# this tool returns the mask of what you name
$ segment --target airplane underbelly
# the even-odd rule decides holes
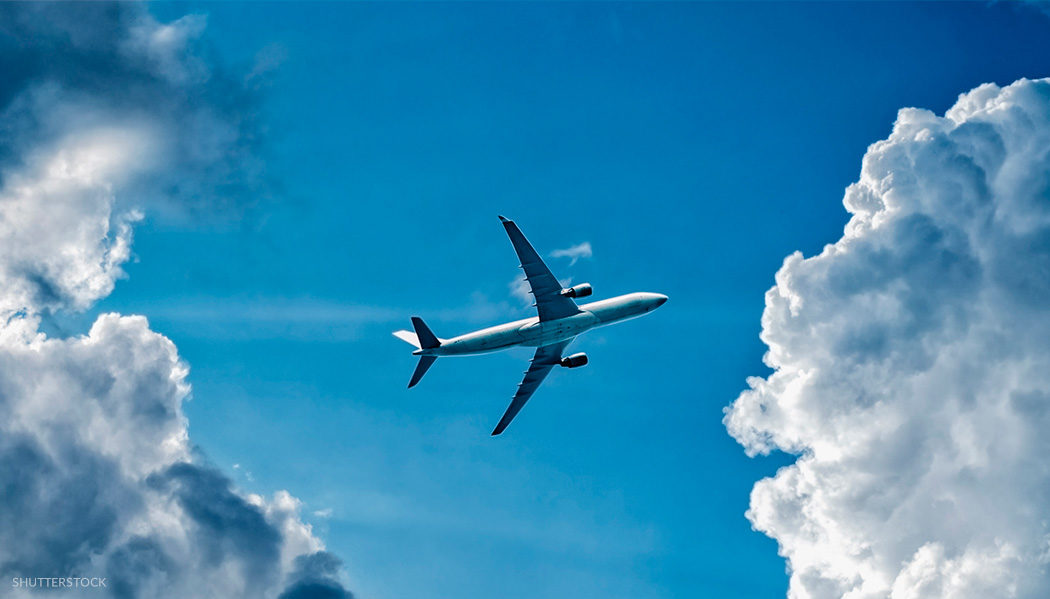
[[[600,323],[598,318],[589,312],[584,311],[578,314],[565,318],[554,320],[531,323],[522,326],[519,331],[522,338],[521,345],[537,347],[547,345],[571,338],[582,333]]]
[[[521,343],[522,337],[516,328],[512,328],[502,331],[488,331],[483,333],[467,335],[460,337],[442,345],[439,355],[456,355],[477,354],[498,351]]]

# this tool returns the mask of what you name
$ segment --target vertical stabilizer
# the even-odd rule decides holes
[[[440,346],[440,341],[423,321],[421,318],[413,316],[411,319],[421,349],[430,349]]]

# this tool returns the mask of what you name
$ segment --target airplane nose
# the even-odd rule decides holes
[[[662,305],[667,301],[668,297],[662,294],[649,292],[638,292],[632,295],[633,303],[637,310],[641,310],[647,313],[656,309]]]

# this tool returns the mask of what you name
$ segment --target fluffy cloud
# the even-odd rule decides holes
[[[1003,89],[987,83],[963,95],[943,117],[921,109],[901,109],[890,137],[869,147],[859,180],[848,188],[843,202],[852,216],[841,238],[814,257],[788,256],[766,298],[762,335],[772,376],[748,380],[750,387],[726,411],[725,426],[751,455],[778,449],[800,455],[796,463],[755,484],[747,514],[755,528],[776,539],[791,568],[790,597],[923,598],[1047,597],[1050,588],[1050,362],[1050,80],[1021,80]]]
[[[185,205],[214,200],[202,190],[216,188],[220,195],[251,188],[258,128],[250,119],[255,100],[248,81],[223,72],[197,47],[205,22],[199,15],[160,24],[139,5],[76,5],[22,4],[0,6],[0,62],[4,62],[5,80],[0,86],[0,336],[0,572],[14,597],[35,595],[31,589],[10,587],[13,578],[104,576],[107,590],[87,589],[84,597],[350,597],[339,581],[339,564],[300,518],[300,502],[284,491],[267,498],[242,493],[192,447],[181,407],[189,392],[188,371],[170,340],[151,330],[144,317],[103,314],[86,335],[65,339],[48,338],[38,327],[43,316],[56,310],[82,310],[110,292],[130,254],[132,224],[142,216],[135,206],[160,199]]]

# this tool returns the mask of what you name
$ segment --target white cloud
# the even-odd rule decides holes
[[[22,170],[5,173],[5,185],[0,190],[0,251],[5,257],[0,263],[0,315],[26,309],[84,308],[111,291],[115,280],[124,275],[121,266],[130,256],[131,224],[142,217],[135,209],[115,214],[113,188],[142,170],[151,147],[148,132],[127,127],[112,127],[77,132],[61,139],[55,147],[44,149],[28,159]]]
[[[848,187],[843,202],[852,215],[842,238],[815,257],[788,256],[766,298],[762,338],[769,347],[765,360],[776,372],[758,379],[726,411],[725,426],[751,455],[779,449],[800,455],[797,463],[754,485],[748,515],[755,528],[776,539],[791,569],[791,598],[1047,597],[1050,593],[1050,435],[1050,192],[1050,80],[1021,80],[1005,88],[985,84],[963,95],[943,118],[921,109],[901,109],[890,137],[868,148],[859,181]]]
[[[584,242],[571,246],[568,248],[554,250],[550,253],[550,257],[559,258],[563,257],[571,259],[570,265],[574,265],[580,258],[591,258],[593,254],[590,242]]]
[[[523,304],[527,306],[533,304],[533,298],[530,291],[530,287],[527,281],[524,277],[514,279],[508,285],[511,297],[518,299]]]
[[[205,163],[186,158],[179,146],[210,145],[209,152],[235,152],[246,147],[235,138],[197,136],[192,127],[183,132],[173,123],[202,114],[231,127],[194,74],[208,68],[205,60],[189,50],[204,21],[186,18],[167,25],[154,21],[140,5],[7,5],[0,23],[0,50],[45,58],[25,61],[30,77],[8,81],[11,97],[0,102],[0,257],[0,490],[0,569],[8,585],[11,577],[105,577],[111,596],[157,597],[290,598],[325,592],[330,597],[349,597],[338,581],[339,565],[300,517],[301,502],[282,490],[269,499],[241,492],[193,448],[181,407],[190,392],[188,369],[170,340],[151,330],[145,317],[103,313],[85,336],[51,339],[38,329],[43,315],[58,310],[81,310],[110,293],[130,255],[132,224],[142,216],[127,197],[135,192],[166,193],[157,172],[176,166],[180,177],[195,178]],[[193,107],[162,104],[167,95],[194,97]],[[67,597],[98,596],[98,589],[62,592]],[[27,589],[12,589],[13,597],[29,597]]]

